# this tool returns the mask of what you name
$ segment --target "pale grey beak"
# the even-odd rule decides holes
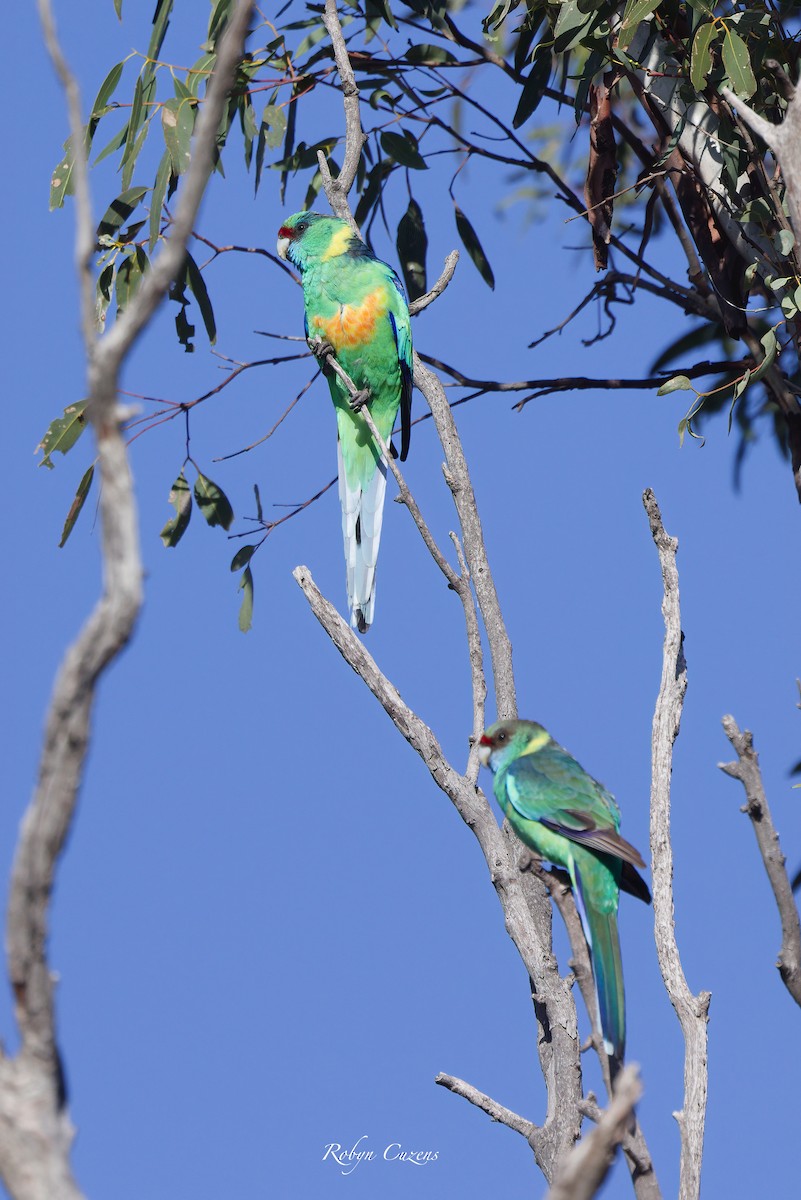
[[[286,260],[288,256],[288,250],[290,242],[290,238],[284,237],[277,240],[277,251],[280,258]]]

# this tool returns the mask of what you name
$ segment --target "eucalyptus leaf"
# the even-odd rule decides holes
[[[229,529],[234,519],[233,509],[227,497],[219,486],[199,471],[194,487],[194,496],[203,516],[210,526],[221,526],[225,531]]]
[[[720,31],[718,26],[710,20],[701,25],[697,30],[692,44],[690,68],[690,80],[695,90],[700,93],[706,85],[706,79],[712,67],[712,45],[719,36]]]
[[[211,345],[216,343],[216,324],[212,306],[202,274],[191,254],[187,250],[186,257],[186,282],[196,301]]]
[[[63,206],[65,196],[73,193],[72,175],[73,169],[73,163],[71,151],[71,137],[65,145],[66,152],[51,174],[49,207],[51,211]]]
[[[675,391],[688,390],[693,390],[690,379],[686,375],[680,374],[668,380],[660,386],[657,392],[657,396],[665,395]]]
[[[550,77],[552,64],[550,50],[543,50],[535,55],[532,67],[526,79],[514,114],[512,123],[514,128],[518,128],[525,123],[537,108],[547,88]]]
[[[183,468],[169,491],[168,501],[175,508],[175,515],[165,525],[160,534],[161,539],[165,547],[170,548],[177,546],[190,522],[192,507],[192,495]]]
[[[81,400],[67,406],[63,411],[63,415],[52,421],[36,449],[42,450],[44,456],[39,465],[53,470],[54,464],[50,456],[57,451],[65,455],[74,445],[88,424],[85,410],[88,400]]]
[[[427,164],[419,152],[416,141],[411,134],[407,133],[401,135],[387,130],[380,135],[380,141],[382,148],[387,155],[400,165],[408,168],[420,170],[427,169]]]
[[[657,6],[660,0],[627,0],[623,15],[618,41],[618,49],[626,49],[630,43],[639,23],[649,17]]]
[[[790,255],[795,244],[795,239],[793,233],[788,229],[780,229],[774,237],[774,244],[779,253],[786,257]]]
[[[248,632],[252,625],[252,621],[254,594],[253,576],[249,565],[244,571],[239,584],[239,588],[243,593],[238,622],[240,631],[244,633]]]
[[[770,329],[764,334],[760,340],[763,350],[763,359],[751,373],[751,381],[759,381],[773,363],[777,356],[779,348],[778,340],[774,329]]]
[[[124,68],[124,62],[119,62],[111,68],[100,87],[91,109],[90,125],[96,127],[97,123],[107,110],[107,105],[119,82]]]
[[[161,114],[162,128],[166,148],[170,156],[172,170],[175,175],[180,175],[187,170],[190,162],[190,149],[191,137],[194,129],[195,111],[193,104],[189,101],[171,98],[163,105]]]
[[[398,225],[396,241],[396,246],[404,280],[410,300],[415,300],[426,293],[426,258],[428,242],[422,210],[414,198],[410,198],[409,204]]]
[[[112,201],[100,222],[97,231],[98,240],[114,240],[123,224],[128,220],[149,189],[145,187],[133,187],[125,190]]]
[[[63,548],[73,529],[83,507],[91,486],[94,476],[94,463],[86,471],[80,481],[74,498],[64,523],[61,538],[58,544],[59,548]]]
[[[727,26],[724,33],[722,49],[723,66],[731,82],[732,90],[744,99],[748,99],[755,93],[757,86],[756,80],[751,64],[747,45],[738,32],[732,26]]]
[[[454,201],[455,218],[458,233],[469,255],[487,284],[493,290],[495,285],[494,274],[476,233],[472,225],[460,207]]]
[[[162,212],[168,186],[172,172],[171,157],[168,150],[165,150],[158,168],[152,191],[150,206],[148,250],[152,254],[160,236]]]
[[[246,566],[257,548],[257,545],[249,544],[240,548],[233,557],[230,567],[231,572],[239,570]]]

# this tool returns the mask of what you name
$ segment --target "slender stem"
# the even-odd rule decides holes
[[[662,609],[665,623],[662,676],[654,714],[652,736],[651,849],[655,936],[658,960],[668,995],[679,1019],[685,1042],[684,1073],[684,1106],[675,1114],[681,1133],[679,1200],[697,1200],[699,1193],[708,1084],[707,1026],[710,992],[691,994],[682,968],[675,933],[673,893],[673,859],[670,829],[672,751],[679,730],[687,679],[679,601],[679,584],[676,560],[678,541],[666,533],[654,493],[648,488],[642,497],[660,560],[664,592]]]
[[[363,146],[366,139],[361,123],[359,101],[359,92],[349,58],[337,11],[336,0],[326,0],[323,21],[331,41],[342,90],[346,127],[345,152],[342,168],[337,179],[332,178],[326,158],[321,152],[317,157],[326,193],[336,215],[345,220],[358,232],[347,198],[356,176]]]
[[[435,1078],[435,1083],[462,1097],[485,1112],[492,1120],[501,1123],[530,1140],[536,1135],[537,1127],[531,1122],[497,1102],[462,1079],[441,1072]]]
[[[718,764],[721,770],[742,783],[746,793],[746,803],[742,809],[751,820],[760,853],[771,885],[781,921],[782,941],[777,961],[778,969],[787,989],[797,1004],[801,1005],[801,921],[785,866],[785,860],[764,789],[757,753],[754,748],[752,734],[747,730],[741,733],[733,717],[729,714],[723,718],[723,728],[737,755],[737,761]]]

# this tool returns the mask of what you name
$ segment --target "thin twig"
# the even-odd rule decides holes
[[[707,1026],[710,992],[692,995],[683,972],[675,934],[673,892],[673,862],[670,829],[671,784],[673,743],[678,735],[687,680],[679,600],[679,586],[676,556],[679,541],[666,534],[655,495],[648,488],[642,497],[660,560],[664,591],[663,610],[665,633],[661,682],[654,715],[652,735],[651,850],[655,936],[658,960],[668,995],[676,1011],[685,1040],[684,1077],[684,1106],[675,1114],[681,1133],[679,1200],[697,1200],[699,1195],[708,1081]]]
[[[752,824],[761,856],[769,879],[781,920],[782,938],[777,964],[782,980],[796,1003],[801,1005],[801,922],[781,849],[778,833],[775,828],[765,792],[757,753],[754,748],[752,733],[747,730],[741,733],[733,717],[727,714],[722,721],[724,730],[737,755],[737,761],[717,764],[722,771],[741,782],[745,790],[747,800],[742,809],[748,816]]]
[[[446,258],[443,270],[439,278],[429,291],[409,304],[409,311],[412,316],[416,315],[427,307],[444,292],[453,277],[459,258],[459,252],[455,250],[450,252]]]
[[[527,397],[513,405],[514,410],[521,410],[530,399],[568,390],[641,390],[647,388],[658,389],[670,379],[682,373],[690,379],[730,372],[737,376],[756,365],[755,358],[751,356],[738,360],[707,361],[686,367],[677,367],[652,377],[622,379],[616,378],[572,377],[502,381],[470,377],[439,359],[420,353],[419,358],[450,376],[459,386],[476,389],[476,394],[499,393],[512,393],[522,391],[534,391],[534,395]]]
[[[522,1135],[529,1143],[537,1134],[537,1126],[497,1102],[462,1079],[440,1072],[435,1078],[435,1083],[464,1098],[487,1114],[494,1121],[502,1124]]]
[[[415,383],[428,402],[446,458],[444,476],[453,496],[462,529],[465,552],[490,648],[498,717],[502,719],[516,716],[517,708],[511,645],[489,563],[476,501],[463,449],[453,415],[440,380],[424,366],[415,353]]]
[[[322,152],[318,153],[318,163],[326,194],[336,216],[348,221],[353,229],[359,232],[346,199],[356,177],[363,146],[366,140],[361,123],[358,88],[348,54],[337,11],[336,0],[326,0],[323,21],[332,43],[335,60],[341,83],[346,126],[345,151],[342,167],[337,178],[332,178],[326,157]]]
[[[487,689],[479,617],[470,580],[469,570],[460,541],[456,533],[451,531],[450,536],[457,554],[460,570],[457,592],[462,602],[465,618],[466,636],[471,669],[471,690],[473,701],[473,727],[467,764],[465,770],[465,777],[475,783],[478,778],[480,763],[478,752],[479,739],[486,725],[486,701]]]

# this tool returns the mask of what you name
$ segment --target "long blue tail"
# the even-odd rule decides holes
[[[609,1056],[613,1076],[623,1061],[625,1050],[625,1005],[622,964],[616,911],[602,911],[591,904],[582,889],[580,875],[577,871],[577,883],[576,896],[582,922],[589,946],[595,980],[599,1023],[606,1051]]]

